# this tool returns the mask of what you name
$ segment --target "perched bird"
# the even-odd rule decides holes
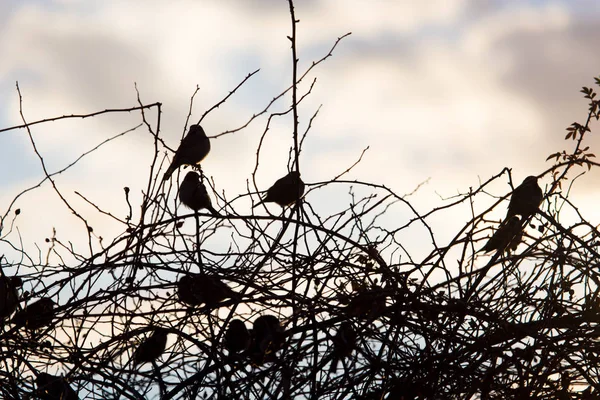
[[[374,286],[369,289],[365,288],[359,290],[349,301],[345,309],[346,315],[355,317],[370,318],[378,318],[385,310],[386,306],[387,296],[379,286]]]
[[[515,215],[521,215],[523,220],[525,220],[537,212],[541,203],[543,196],[542,191],[537,182],[538,178],[534,176],[527,176],[524,180],[513,192],[509,204],[507,214],[504,220],[508,220]]]
[[[333,358],[331,362],[330,372],[334,372],[337,368],[338,363],[341,359],[349,357],[356,346],[357,334],[350,322],[343,322],[340,326],[336,334],[333,339]]]
[[[36,379],[37,393],[36,393],[39,398],[43,400],[78,400],[78,395],[64,378],[55,376],[45,373],[39,373]]]
[[[231,353],[238,353],[247,350],[250,345],[251,341],[250,333],[247,328],[244,322],[238,319],[234,319],[230,321],[229,326],[224,336],[225,340],[225,348]]]
[[[253,208],[263,203],[269,202],[273,202],[282,207],[284,207],[294,203],[301,198],[304,193],[305,185],[300,177],[300,173],[296,171],[293,171],[276,181],[274,185],[269,188],[265,197],[259,202]]]
[[[204,274],[186,274],[177,283],[178,296],[180,301],[189,305],[194,306],[200,305],[204,303],[210,307],[215,307],[223,300],[227,298],[238,298],[239,294],[235,292],[218,278]]]
[[[252,342],[250,350],[250,358],[253,363],[257,365],[261,365],[266,362],[271,362],[275,360],[275,353],[282,347],[284,336],[283,329],[278,318],[272,315],[264,315],[257,318],[253,323],[252,336]]]
[[[174,156],[171,164],[165,173],[163,180],[166,181],[176,169],[183,165],[194,165],[200,163],[208,154],[211,148],[209,139],[200,125],[191,125],[188,132],[181,142]]]
[[[187,274],[181,277],[177,283],[177,292],[179,301],[188,305],[193,306],[201,305],[203,303],[203,299],[201,295],[201,288],[197,281],[196,275],[191,274]]]
[[[28,305],[23,309],[17,312],[11,321],[18,326],[24,326],[28,329],[33,330],[38,329],[51,323],[54,316],[54,308],[55,304],[54,301],[49,298],[41,298],[41,299]]]
[[[189,171],[181,184],[179,190],[179,198],[182,203],[189,208],[196,211],[203,209],[207,209],[215,216],[219,215],[217,211],[213,208],[212,203],[206,188],[199,178],[199,175],[193,171]]]
[[[134,352],[132,357],[134,365],[155,361],[164,351],[166,347],[168,332],[166,329],[157,326],[151,336],[142,341]]]
[[[17,290],[17,288],[22,286],[22,279],[19,277],[10,277],[2,276],[0,279],[0,321],[11,315],[16,309],[19,300]]]
[[[517,237],[521,232],[521,221],[518,216],[513,216],[508,220],[503,222],[481,250],[485,252],[496,250],[500,250],[502,251],[508,248],[512,250],[516,249],[517,246],[520,241],[520,236],[516,244],[513,243]]]

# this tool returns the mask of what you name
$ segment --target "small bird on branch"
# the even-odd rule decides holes
[[[166,181],[176,169],[183,165],[194,165],[200,163],[208,154],[211,148],[210,141],[203,129],[200,125],[191,125],[188,132],[181,142],[176,152],[170,165],[164,175],[163,180]]]
[[[0,279],[0,321],[1,321],[8,317],[16,310],[19,300],[17,289],[22,286],[22,279],[19,277],[10,277],[2,276]]]
[[[38,373],[36,380],[37,391],[36,395],[43,400],[78,400],[78,395],[71,387],[65,378],[51,375],[47,373]]]
[[[167,341],[168,331],[165,329],[160,327],[156,327],[151,336],[142,341],[134,352],[132,357],[134,365],[155,361],[165,350]]]
[[[38,329],[51,323],[54,316],[54,308],[55,304],[54,301],[49,298],[41,298],[41,299],[30,304],[16,313],[12,320],[13,323],[18,326],[25,326],[26,329],[33,330]]]
[[[516,216],[512,216],[511,218],[503,222],[481,250],[485,252],[496,250],[504,251],[506,249],[515,250],[522,238],[522,231],[521,220]]]
[[[516,215],[520,215],[524,221],[536,213],[543,199],[543,194],[541,189],[538,184],[538,178],[535,176],[527,176],[524,180],[513,192],[509,204],[508,210],[505,219],[507,221],[512,217]]]
[[[292,171],[282,178],[278,180],[268,189],[265,197],[252,208],[254,208],[264,203],[273,202],[282,207],[290,205],[294,203],[301,198],[304,193],[305,185],[300,177],[300,173],[296,171]]]
[[[204,274],[188,274],[181,277],[177,284],[178,299],[182,302],[192,306],[197,306],[205,303],[208,307],[215,308],[223,299],[230,298],[236,299],[240,297],[238,293],[234,292],[231,288],[217,277]]]
[[[238,353],[246,350],[250,347],[251,339],[250,333],[246,326],[244,322],[238,319],[234,319],[230,321],[229,326],[226,332],[224,337],[225,341],[225,348],[231,353]]]
[[[198,174],[194,171],[189,171],[181,184],[179,190],[179,198],[182,204],[195,211],[199,211],[201,209],[207,209],[215,216],[219,215],[217,211],[213,208],[212,203],[205,185],[201,182]]]
[[[261,365],[267,362],[273,362],[276,358],[275,354],[282,346],[284,338],[284,332],[282,327],[278,318],[272,315],[264,315],[257,318],[253,323],[252,336],[252,342],[250,350],[250,358],[253,364],[257,365]]]
[[[349,300],[344,296],[342,300],[348,303],[344,311],[347,316],[372,319],[378,318],[385,310],[386,306],[387,296],[383,289],[376,285],[374,285],[370,288],[359,286]]]
[[[330,372],[336,371],[339,361],[344,358],[350,357],[356,346],[357,334],[350,322],[343,322],[338,329],[333,339],[333,350],[332,354],[333,356],[330,368]]]

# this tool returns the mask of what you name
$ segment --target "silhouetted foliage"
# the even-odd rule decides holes
[[[303,135],[298,130],[298,104],[313,88],[299,94],[300,83],[331,54],[344,35],[336,41],[329,54],[298,72],[295,29],[297,21],[291,0],[293,84],[244,125],[217,135],[207,137],[200,123],[258,71],[253,72],[191,127],[170,161],[164,158],[160,126],[146,120],[151,109],[161,114],[160,103],[84,115],[59,117],[5,129],[25,129],[53,190],[85,227],[90,249],[76,249],[58,234],[47,240],[50,249],[45,259],[25,252],[15,227],[20,210],[10,217],[18,195],[0,219],[0,241],[20,257],[1,256],[0,294],[1,340],[0,398],[252,399],[597,399],[600,323],[598,228],[581,216],[563,186],[575,185],[578,176],[597,165],[584,143],[592,119],[600,118],[593,88],[582,90],[590,105],[586,123],[569,126],[567,138],[574,148],[549,155],[554,164],[514,189],[511,169],[506,168],[485,182],[427,212],[419,213],[408,198],[376,183],[341,180],[350,169],[326,182],[305,184],[300,180],[302,144],[316,113]],[[105,216],[122,222],[123,233],[107,244],[97,237],[83,214],[62,197],[35,146],[31,132],[38,124],[69,118],[100,117],[123,111],[141,111],[141,121],[157,145],[139,213],[122,220],[97,207]],[[188,172],[179,190],[177,168],[201,161],[222,135],[240,132],[260,115],[270,114],[262,136],[266,136],[273,118],[292,113],[288,174],[269,189],[255,187],[228,199],[207,171]],[[466,205],[471,208],[471,219],[456,228],[456,236],[442,244],[430,222]],[[335,198],[336,211],[322,216],[312,202],[312,195],[335,185],[347,185],[350,198]],[[254,202],[274,202],[282,207],[265,216],[252,212]],[[407,233],[424,232],[427,237],[416,250],[401,242]],[[273,104],[290,91],[292,100],[283,113],[270,111]],[[390,229],[386,216],[399,208],[407,218]],[[497,180],[507,180],[511,186],[494,195]],[[492,219],[493,211],[508,208],[506,220]],[[264,157],[259,146],[252,183]],[[188,197],[183,186],[190,176],[193,186]],[[131,211],[130,188],[123,189]],[[178,207],[177,198],[194,212]],[[542,192],[538,178],[548,182]],[[369,190],[362,198],[356,188]],[[493,205],[480,207],[492,197]],[[162,179],[161,166],[169,165]]]

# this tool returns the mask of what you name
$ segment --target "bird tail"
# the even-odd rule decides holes
[[[329,371],[329,373],[333,373],[337,371],[338,364],[340,360],[339,357],[338,357],[334,355],[333,359],[332,359]]]
[[[220,217],[221,216],[213,206],[212,205],[208,207],[207,206],[208,211],[214,216],[216,217]]]
[[[173,162],[168,168],[163,177],[163,181],[167,181],[171,176],[173,172],[174,172],[176,168],[175,169]]]

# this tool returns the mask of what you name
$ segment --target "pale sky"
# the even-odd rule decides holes
[[[326,181],[349,167],[367,146],[371,147],[361,162],[346,178],[385,184],[402,196],[430,177],[414,201],[422,212],[440,204],[440,197],[462,192],[510,166],[517,182],[550,168],[547,155],[573,146],[564,140],[565,128],[574,121],[584,122],[587,106],[579,91],[582,86],[593,86],[593,77],[600,75],[600,4],[596,0],[576,1],[437,0],[421,1],[297,0],[299,66],[301,71],[326,54],[339,35],[353,33],[339,44],[332,57],[312,71],[300,89],[303,93],[316,76],[315,88],[299,108],[301,133],[315,111],[323,105],[307,137],[301,161],[303,181],[310,183]],[[260,67],[260,72],[202,123],[209,137],[240,126],[291,83],[290,24],[287,2],[270,0],[89,1],[79,0],[33,1],[2,0],[0,8],[0,130],[20,123],[15,82],[19,81],[27,121],[136,105],[135,82],[144,103],[163,103],[161,135],[173,149],[179,144],[192,93],[199,86],[192,117],[193,122],[236,86],[249,73]],[[110,238],[121,231],[74,194],[75,189],[104,209],[122,218],[127,212],[122,187],[131,187],[134,204],[146,186],[153,149],[152,136],[143,128],[102,148],[56,179],[58,187],[91,222],[97,234]],[[105,139],[139,124],[139,113],[48,123],[31,128],[50,171],[59,170]],[[245,190],[256,160],[256,149],[267,120],[261,117],[243,131],[214,140],[203,169],[231,199]],[[3,215],[18,192],[39,182],[44,175],[24,129],[0,132],[0,209]],[[47,185],[20,198],[13,207],[23,209],[17,223],[26,243],[41,242],[56,227],[66,234],[82,230]],[[256,180],[264,189],[285,173],[292,128],[290,118],[279,118],[271,123]],[[598,174],[588,176],[572,195],[594,222],[600,223]],[[348,206],[347,197],[338,205],[326,192],[315,192],[306,200],[326,211]],[[285,97],[271,108],[276,112],[287,109],[290,97]],[[600,143],[595,133],[586,141],[594,150]],[[510,188],[502,181],[497,194],[506,193]],[[446,227],[450,233],[462,226],[461,222]],[[149,121],[155,124],[156,114],[149,114]]]

